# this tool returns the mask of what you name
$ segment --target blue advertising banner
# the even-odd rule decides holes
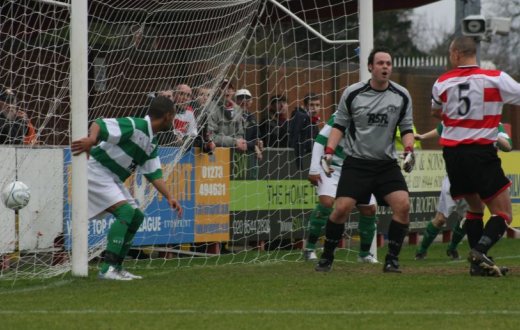
[[[164,179],[183,208],[183,215],[179,218],[175,211],[170,208],[167,202],[145,178],[138,172],[126,181],[125,185],[134,197],[145,214],[145,218],[134,239],[134,246],[187,243],[194,241],[195,205],[195,162],[193,150],[187,150],[184,155],[179,155],[179,149],[171,147],[159,147],[159,154],[163,168]],[[68,250],[71,246],[71,225],[70,212],[71,208],[70,189],[70,168],[71,160],[70,149],[64,149],[64,179],[66,183],[64,191],[64,228],[66,240],[65,245]],[[89,220],[88,232],[88,241],[89,247],[96,245],[104,240],[108,230],[115,218],[110,215]]]

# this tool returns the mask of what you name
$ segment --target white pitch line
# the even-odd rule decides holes
[[[520,315],[520,310],[487,310],[469,311],[437,310],[415,311],[410,310],[400,311],[392,311],[388,310],[384,311],[378,310],[371,311],[339,310],[335,311],[315,310],[203,310],[181,309],[151,310],[107,310],[85,309],[77,310],[0,310],[0,315],[44,314],[52,315],[75,314],[112,314],[155,315],[167,314],[174,315],[189,315],[193,314],[202,315],[415,315],[413,316],[422,315],[428,316],[433,315],[447,316],[482,315]]]
[[[55,282],[44,285],[35,286],[26,288],[16,289],[0,290],[0,295],[13,294],[23,293],[49,289],[63,286],[69,284],[75,280],[61,280]]]

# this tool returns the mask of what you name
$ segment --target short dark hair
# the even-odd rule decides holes
[[[375,54],[381,52],[390,54],[390,56],[392,56],[391,52],[388,48],[384,47],[375,47],[370,53],[368,57],[368,65],[373,65]]]
[[[303,102],[304,100],[304,106],[308,106],[311,100],[314,101],[319,101],[320,99],[318,95],[316,93],[310,92],[305,96]]]
[[[274,95],[276,96],[272,96],[270,100],[270,104],[271,106],[277,104],[275,103],[287,102],[286,99],[287,98],[283,95]]]
[[[455,38],[452,43],[452,49],[457,51],[465,56],[475,56],[477,52],[477,44],[474,38],[473,37],[465,36],[461,36]]]
[[[4,102],[8,104],[16,104],[16,95],[14,91],[13,90],[9,88],[4,88],[6,89],[0,89],[0,101]]]
[[[149,106],[148,111],[148,115],[153,119],[159,119],[165,117],[167,114],[175,112],[174,108],[174,104],[172,100],[167,97],[163,96],[158,96],[153,98]]]
[[[156,93],[158,93],[164,91],[173,91],[172,85],[168,83],[164,83],[160,85],[159,84],[157,91],[156,89]]]
[[[234,89],[234,87],[232,83],[229,79],[226,78],[224,79],[220,82],[220,87],[219,85],[220,89],[222,89],[229,88]]]

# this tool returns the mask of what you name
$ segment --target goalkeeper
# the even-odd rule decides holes
[[[330,167],[335,150],[341,139],[345,140],[345,149],[346,157],[343,164],[336,194],[335,207],[328,220],[325,228],[326,238],[323,252],[314,270],[326,273],[331,270],[334,258],[334,252],[343,234],[345,223],[356,204],[368,204],[373,193],[379,205],[388,205],[392,210],[392,218],[388,231],[388,251],[385,257],[383,271],[387,273],[400,273],[398,259],[404,238],[408,232],[410,203],[407,185],[398,163],[394,142],[397,126],[401,130],[404,152],[403,169],[407,172],[412,172],[415,161],[413,150],[414,137],[413,133],[412,102],[409,92],[405,88],[390,80],[392,69],[392,57],[389,50],[377,47],[371,51],[368,57],[368,68],[372,77],[367,81],[362,81],[347,87],[340,99],[333,126],[325,150],[324,160]]]
[[[159,132],[171,129],[172,124],[175,113],[173,102],[166,97],[160,96],[153,99],[148,109],[148,115],[144,118],[137,118],[129,117],[113,119],[98,119],[91,125],[89,136],[72,142],[71,151],[75,156],[85,152],[90,155],[88,162],[88,217],[90,218],[108,211],[116,218],[109,229],[107,237],[107,245],[98,277],[102,279],[113,280],[130,280],[143,278],[123,269],[122,264],[132,244],[133,238],[144,219],[144,215],[123,183],[138,167],[147,179],[164,196],[171,208],[176,210],[180,217],[182,210],[178,202],[174,199],[163,180],[160,160],[157,151],[157,139],[155,135]]]
[[[319,202],[311,214],[309,233],[303,253],[304,260],[316,260],[315,248],[316,244],[327,221],[332,211],[342,165],[345,157],[344,146],[344,140],[341,140],[335,150],[332,160],[332,172],[328,176],[320,165],[320,162],[324,154],[325,147],[334,122],[334,113],[326,124],[320,131],[316,138],[315,142],[312,149],[312,158],[309,172],[308,179],[313,185],[317,187]],[[376,231],[376,208],[375,197],[372,195],[368,205],[356,205],[360,213],[358,228],[360,239],[360,249],[358,257],[358,262],[375,264],[379,262],[370,252],[370,247]]]
[[[451,197],[450,188],[450,182],[447,175],[443,180],[436,215],[428,224],[423,234],[423,238],[415,256],[415,260],[421,260],[426,258],[428,249],[446,222],[448,217],[453,213],[456,212],[460,219],[453,228],[453,234],[449,245],[446,251],[447,256],[455,260],[460,258],[457,247],[464,237],[466,233],[464,224],[466,218],[483,223],[482,218],[482,214],[468,212],[468,203],[463,199],[455,200]],[[500,122],[498,129],[497,148],[502,151],[507,152],[512,151],[512,141],[509,136],[505,131],[504,127]],[[443,128],[442,122],[435,129],[423,134],[415,134],[415,139],[421,141],[432,138],[437,138],[441,136]],[[469,241],[470,248],[473,248],[478,242]],[[482,226],[478,230],[482,230]]]

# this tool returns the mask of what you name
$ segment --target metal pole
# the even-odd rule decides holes
[[[368,65],[367,61],[369,53],[370,53],[374,46],[373,42],[373,0],[358,0],[359,12],[359,34],[360,48],[359,55],[360,71],[359,73],[360,81],[365,81],[370,78],[370,74],[368,71]]]
[[[481,0],[474,0],[470,1],[464,0],[457,0],[456,3],[455,28],[455,36],[462,36],[462,30],[461,25],[464,18],[469,15],[481,15]],[[480,66],[480,40],[477,43],[477,62]]]
[[[270,2],[282,11],[284,12],[301,25],[303,26],[310,32],[319,38],[324,42],[330,44],[353,44],[358,43],[358,40],[331,40],[324,36],[318,31],[313,28],[288,9],[281,4],[275,0],[267,0]]]
[[[368,70],[368,61],[367,63],[368,56],[374,46],[373,29],[373,0],[358,0],[359,16],[359,38],[360,42],[359,57],[359,75],[360,81],[366,81],[370,78],[370,74]],[[377,231],[373,239],[370,250],[370,252],[377,260]]]
[[[87,135],[88,114],[88,5],[86,0],[71,0],[70,15],[70,72],[71,82],[70,87],[71,109],[71,139],[75,140]],[[88,225],[87,212],[88,206],[87,183],[87,158],[85,153],[79,156],[72,156],[72,172],[71,176],[72,184],[72,210],[71,214],[72,226],[72,274],[75,276],[88,277]]]

